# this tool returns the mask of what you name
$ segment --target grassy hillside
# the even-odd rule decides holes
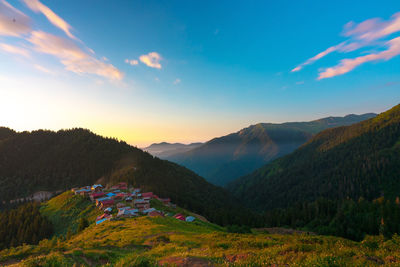
[[[384,195],[386,199],[393,199],[400,194],[400,104],[374,118],[350,126],[328,129],[318,134],[306,144],[291,154],[275,161],[263,167],[255,172],[232,183],[228,189],[243,200],[250,207],[265,210],[281,207],[285,207],[305,202],[310,202],[322,197],[337,200],[349,198],[357,200],[361,197],[370,200]]]
[[[49,219],[53,225],[54,233],[56,235],[66,234],[69,228],[72,232],[76,232],[80,218],[85,218],[93,223],[97,217],[103,213],[98,209],[97,209],[93,203],[89,201],[84,196],[74,195],[72,191],[68,191],[60,195],[51,199],[47,202],[42,204],[41,213]]]
[[[0,141],[0,205],[5,201],[27,196],[37,191],[52,191],[59,190],[66,191],[73,187],[88,185],[98,182],[111,185],[123,181],[127,182],[132,186],[139,187],[147,191],[152,191],[161,197],[170,197],[172,201],[182,207],[204,216],[211,221],[221,224],[253,224],[255,221],[251,214],[241,207],[239,202],[226,191],[207,182],[201,177],[189,170],[174,163],[155,158],[149,154],[118,140],[98,136],[87,130],[80,129],[54,131],[40,131],[14,133]],[[2,129],[6,132],[13,132]]]
[[[354,242],[340,238],[305,235],[272,235],[264,233],[248,234],[234,234],[218,231],[201,222],[187,223],[171,218],[154,218],[142,217],[117,221],[112,221],[90,226],[82,232],[66,240],[58,239],[44,240],[37,246],[26,245],[21,247],[0,251],[0,263],[14,263],[20,266],[70,266],[74,264],[86,266],[104,265],[111,266],[154,266],[158,265],[201,266],[264,266],[268,265],[321,266],[376,266],[384,264],[388,266],[397,266],[400,262],[400,239],[397,235],[392,239],[386,241],[379,237],[367,237],[363,242]]]
[[[164,158],[173,161],[185,166],[206,178],[209,182],[219,185],[224,185],[235,179],[252,172],[266,163],[290,153],[305,143],[313,136],[317,133],[328,128],[349,125],[374,117],[377,114],[364,114],[362,115],[350,115],[343,117],[330,117],[308,122],[294,122],[278,124],[268,123],[260,123],[241,130],[223,137],[215,138],[200,146],[187,152],[168,156]]]

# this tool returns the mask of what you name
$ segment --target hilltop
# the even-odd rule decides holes
[[[291,206],[305,202],[312,202],[321,197],[334,200],[352,199],[357,200],[361,197],[370,200],[383,196],[387,199],[394,200],[400,193],[400,182],[398,174],[400,173],[400,104],[374,118],[349,126],[339,127],[322,131],[293,153],[268,164],[251,174],[234,181],[228,186],[229,190],[242,199],[245,204],[259,210],[267,210]]]
[[[375,117],[374,112],[361,115],[356,115],[352,114],[342,117],[329,117],[307,122],[291,122],[278,124],[268,123],[261,123],[247,127],[235,133],[213,139],[195,148],[183,153],[172,154],[161,158],[170,160],[186,167],[194,171],[212,183],[218,185],[225,185],[231,181],[254,171],[258,168],[269,162],[292,152],[312,138],[317,133],[328,128],[349,125],[368,119]]]
[[[7,136],[0,141],[0,206],[10,200],[26,197],[38,191],[65,191],[71,188],[92,184],[99,182],[105,185],[111,185],[120,182],[126,182],[135,187],[141,186],[144,190],[153,192],[161,197],[168,196],[174,203],[204,216],[211,221],[222,225],[235,223],[242,224],[254,224],[254,217],[242,207],[240,203],[226,191],[221,188],[210,184],[201,177],[189,170],[174,163],[159,159],[135,147],[129,145],[122,141],[102,137],[84,129],[61,130],[57,132],[41,130],[30,132],[21,132],[15,133],[11,130],[3,129],[2,132],[8,132]]]
[[[164,142],[160,143],[155,143],[150,145],[150,146],[143,148],[143,150],[150,153],[151,154],[160,158],[166,158],[176,154],[178,154],[186,152],[196,148],[202,145],[202,143],[193,143],[189,144],[175,143],[171,143]]]
[[[385,240],[381,237],[368,236],[361,242],[355,242],[341,238],[310,235],[303,233],[284,235],[270,234],[260,229],[247,234],[229,233],[226,229],[213,224],[197,220],[190,222],[185,222],[172,217],[143,217],[121,219],[113,221],[107,221],[97,225],[91,220],[89,226],[79,232],[75,232],[67,236],[61,235],[40,241],[39,245],[25,245],[0,251],[0,264],[8,265],[15,264],[19,266],[71,266],[75,264],[83,266],[231,266],[297,265],[302,266],[375,266],[383,264],[394,265],[400,263],[400,240],[397,235],[390,240]],[[54,221],[54,216],[71,217],[70,209],[76,210],[73,214],[84,214],[87,207],[81,203],[83,199],[68,192],[51,200],[42,207],[47,210],[47,216]],[[49,209],[49,205],[54,208]]]

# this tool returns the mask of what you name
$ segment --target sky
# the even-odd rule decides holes
[[[305,1],[198,1],[52,0],[0,0],[0,125],[12,128],[19,131],[41,129],[57,130],[77,127],[87,128],[100,135],[117,138],[139,147],[162,141],[186,143],[204,141],[234,132],[253,124],[263,122],[307,121],[324,117],[385,111],[400,102],[400,1],[396,0]]]

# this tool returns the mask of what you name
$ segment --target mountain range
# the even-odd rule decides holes
[[[400,104],[373,118],[348,126],[343,126],[325,130],[316,135],[304,145],[291,154],[276,160],[266,165],[249,175],[243,177],[229,184],[227,188],[243,201],[247,206],[260,210],[268,210],[278,208],[283,208],[323,198],[337,200],[350,198],[355,200],[362,198],[369,200],[383,196],[388,199],[395,199],[400,193]]]
[[[247,127],[235,133],[213,139],[203,144],[196,144],[196,147],[185,152],[175,153],[153,154],[162,158],[175,162],[192,170],[210,182],[214,184],[222,186],[240,177],[252,172],[270,161],[288,154],[292,152],[312,138],[316,134],[324,129],[353,124],[377,116],[373,112],[361,115],[357,115],[351,114],[344,117],[329,117],[307,122],[291,122],[279,124],[269,123],[261,123]]]
[[[161,143],[155,143],[150,145],[150,146],[143,148],[143,150],[151,154],[160,158],[167,158],[173,155],[184,153],[188,151],[198,147],[202,145],[202,143],[193,143],[189,144],[175,143],[171,143],[163,142]]]
[[[252,221],[251,214],[243,216],[247,211],[241,208],[241,204],[225,190],[209,183],[203,178],[191,171],[174,163],[156,158],[149,154],[124,142],[102,137],[84,129],[61,130],[56,132],[44,130],[28,132],[16,132],[3,126],[0,130],[0,206],[11,200],[27,197],[38,191],[64,191],[76,187],[98,183],[111,185],[120,182],[127,182],[134,187],[140,187],[144,190],[153,192],[161,197],[170,197],[173,202],[181,206],[206,217],[211,221],[221,224],[234,223],[244,223],[240,220]]]

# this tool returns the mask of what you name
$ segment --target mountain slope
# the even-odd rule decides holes
[[[17,266],[217,266],[327,266],[398,266],[400,256],[399,237],[388,240],[378,236],[369,236],[362,242],[356,242],[332,236],[319,236],[303,234],[286,235],[270,234],[263,232],[248,234],[229,233],[212,225],[197,220],[190,223],[181,221],[171,217],[148,217],[143,217],[105,222],[98,225],[91,225],[82,231],[67,238],[61,237],[43,240],[37,245],[26,245],[0,251],[0,265],[17,264]]]
[[[344,199],[348,197],[355,199],[362,197],[371,199],[384,195],[390,199],[400,194],[400,104],[374,118],[349,126],[328,129],[318,134],[306,144],[294,152],[263,167],[249,175],[232,182],[227,188],[237,196],[242,198],[245,204],[260,210],[265,210],[280,207],[285,207],[298,203],[313,201],[320,197],[335,199]]]
[[[306,142],[315,134],[325,129],[345,125],[350,125],[375,116],[377,115],[371,113],[362,115],[350,115],[343,117],[330,117],[308,122],[295,122],[278,124],[264,123],[253,125],[238,132],[221,137],[213,139],[204,144],[199,147],[185,153],[172,155],[165,158],[187,167],[205,178],[210,182],[219,185],[224,185],[238,177],[248,174],[270,161],[285,155],[293,151]]]
[[[87,130],[81,129],[55,131],[38,131],[17,133],[13,136],[0,141],[0,205],[5,201],[28,196],[37,191],[46,191],[65,190],[78,186],[88,185],[98,182],[109,185],[124,181],[135,187],[140,187],[144,190],[152,191],[162,197],[170,197],[174,203],[203,215],[211,221],[221,224],[240,223],[252,223],[252,217],[243,210],[233,197],[223,189],[210,184],[201,177],[189,170],[174,163],[156,158],[147,153],[120,141],[96,135]]]
[[[152,144],[149,146],[145,148],[143,148],[143,150],[151,154],[160,158],[166,158],[176,154],[184,153],[188,151],[196,148],[202,145],[202,143],[195,143],[187,144],[177,143],[173,143],[161,142],[163,143],[158,143]]]

